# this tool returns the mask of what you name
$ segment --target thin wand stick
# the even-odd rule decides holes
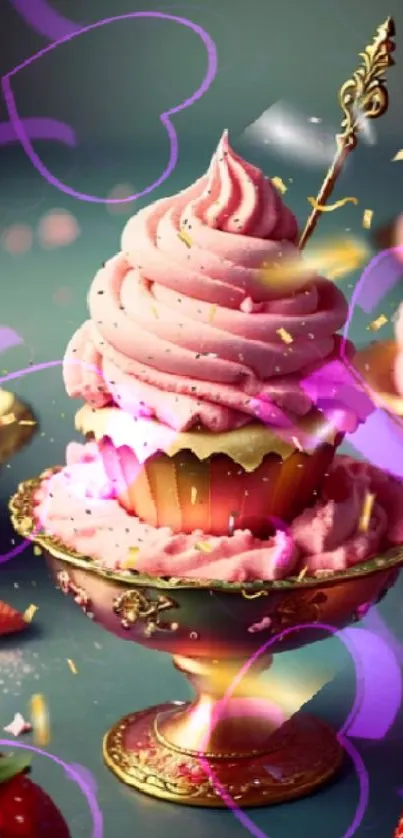
[[[332,192],[347,157],[357,146],[359,133],[366,119],[375,119],[381,116],[387,111],[389,99],[386,83],[386,70],[394,64],[392,56],[395,46],[393,39],[395,35],[395,25],[392,18],[388,18],[378,29],[373,40],[360,55],[362,62],[349,80],[344,83],[339,92],[338,99],[344,115],[341,125],[342,132],[336,136],[337,151],[328,171],[315,201],[314,207],[307,221],[299,243],[300,251],[304,248],[315,229],[324,207]]]

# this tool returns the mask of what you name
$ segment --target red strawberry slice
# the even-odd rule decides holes
[[[27,622],[24,621],[22,614],[3,601],[0,601],[0,636],[3,636],[21,631],[27,628]]]
[[[403,815],[402,815],[399,821],[395,831],[393,835],[393,838],[403,838]]]
[[[49,796],[28,778],[27,774],[30,764],[30,759],[22,755],[5,757],[0,754],[0,838],[70,838],[69,830],[63,817]]]

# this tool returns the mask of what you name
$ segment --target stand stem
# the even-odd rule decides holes
[[[316,199],[316,205],[313,209],[307,221],[299,243],[299,249],[302,250],[313,233],[322,214],[320,207],[324,206],[330,197],[340,173],[344,165],[346,159],[351,149],[345,146],[341,146],[337,152],[323,182]]]
[[[256,680],[259,674],[271,665],[271,658],[266,658],[250,668],[247,675],[231,690],[245,661],[213,661],[201,659],[193,659],[177,656],[173,663],[190,681],[196,692],[195,700],[176,711],[159,714],[156,721],[156,733],[160,741],[167,745],[190,753],[207,754],[214,758],[233,756],[244,757],[267,752],[269,738],[285,721],[284,713],[279,707],[261,698],[256,697]]]

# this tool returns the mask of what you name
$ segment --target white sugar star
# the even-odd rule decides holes
[[[32,728],[31,724],[25,721],[21,713],[16,713],[12,722],[4,728],[4,731],[11,734],[16,738],[22,734],[30,732]]]

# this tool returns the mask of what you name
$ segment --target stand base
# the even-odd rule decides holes
[[[231,801],[240,808],[271,805],[308,795],[330,780],[340,768],[343,758],[343,751],[333,730],[325,723],[302,713],[294,716],[272,734],[269,751],[264,754],[244,756],[209,757],[172,746],[158,733],[157,724],[159,715],[168,711],[178,712],[178,704],[163,704],[126,716],[106,734],[103,744],[103,754],[106,765],[122,782],[150,796],[177,803],[202,807],[227,807]],[[209,772],[205,759],[208,758]]]

